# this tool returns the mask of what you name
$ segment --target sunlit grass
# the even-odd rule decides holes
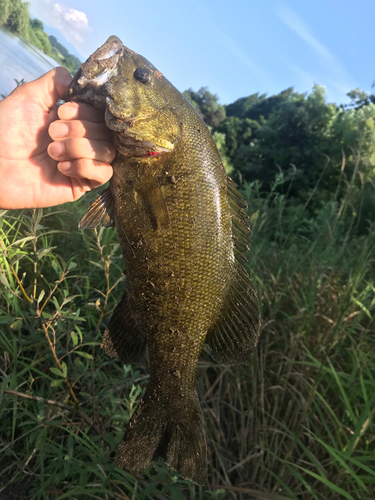
[[[217,498],[366,500],[375,498],[375,436],[373,418],[375,412],[374,251],[375,230],[371,227],[367,235],[357,235],[341,204],[335,200],[325,203],[315,215],[277,194],[276,188],[265,194],[258,183],[244,186],[253,232],[248,268],[258,290],[262,312],[262,334],[251,364],[238,366],[216,365],[203,353],[198,372],[198,389],[204,412],[209,449],[209,484],[202,489],[181,480],[161,462],[149,467],[145,475],[135,478],[116,466],[117,447],[129,419],[148,381],[146,366],[123,366],[107,357],[100,347],[102,332],[126,284],[115,229],[80,232],[75,228],[86,204],[43,210],[1,213],[0,290],[0,497],[58,500],[66,498],[145,499],[210,499]]]

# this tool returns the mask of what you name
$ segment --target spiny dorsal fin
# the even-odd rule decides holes
[[[109,188],[106,188],[95,200],[91,205],[88,210],[82,218],[79,224],[79,229],[92,229],[97,227],[101,223],[105,227],[115,227],[114,205],[112,196]]]

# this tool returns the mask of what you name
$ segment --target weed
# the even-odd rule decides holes
[[[0,213],[0,296],[0,498],[48,499],[53,500],[89,498],[118,499],[235,499],[361,500],[375,498],[375,437],[373,419],[375,411],[374,288],[374,227],[358,236],[347,215],[350,196],[324,202],[312,217],[303,206],[277,193],[277,182],[271,191],[263,194],[261,185],[257,182],[244,186],[254,236],[247,266],[258,290],[262,312],[262,334],[251,364],[237,366],[215,365],[204,351],[198,368],[198,388],[204,413],[209,449],[209,483],[204,489],[182,480],[163,463],[157,462],[136,478],[116,466],[117,447],[131,415],[145,389],[148,376],[143,366],[123,366],[107,357],[100,347],[103,330],[125,286],[120,250],[115,229],[81,232],[75,229],[83,208],[82,203],[55,209]]]

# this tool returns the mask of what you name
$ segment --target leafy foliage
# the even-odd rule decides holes
[[[17,32],[26,38],[29,33],[29,19],[28,4],[19,0],[10,1],[10,6],[6,5],[4,10],[7,10],[9,13],[6,20],[6,26],[12,30]]]
[[[52,53],[58,58],[63,60],[65,66],[69,69],[71,68],[71,73],[76,73],[79,69],[81,65],[81,61],[77,57],[72,54],[70,54],[64,46],[58,42],[54,36],[50,35],[48,38],[52,48]]]
[[[233,175],[241,182],[259,180],[263,183],[265,189],[270,189],[273,181],[277,176],[285,181],[293,179],[293,184],[288,184],[288,196],[297,198],[301,201],[309,199],[309,211],[319,210],[321,203],[329,200],[333,196],[344,197],[345,187],[348,183],[352,186],[351,196],[358,198],[363,188],[368,197],[362,201],[369,208],[374,195],[372,181],[375,170],[375,106],[372,101],[373,97],[357,89],[348,94],[352,99],[353,104],[345,107],[332,104],[326,102],[324,88],[316,85],[310,95],[295,93],[291,87],[277,95],[268,98],[264,95],[254,94],[226,106],[226,117],[217,125],[212,128],[213,135],[219,137],[220,151],[228,165],[235,171]],[[367,223],[362,218],[357,227],[363,231]],[[285,183],[281,183],[278,188],[281,194]],[[312,192],[320,195],[309,197]],[[371,220],[375,219],[370,208]],[[361,209],[360,217],[365,217]]]
[[[205,418],[209,447],[209,485],[205,488],[195,487],[160,462],[150,466],[143,477],[135,478],[115,465],[117,447],[149,376],[143,366],[123,366],[107,357],[100,347],[102,331],[123,291],[122,262],[115,229],[81,232],[74,229],[85,208],[80,204],[55,209],[1,213],[0,314],[0,458],[2,473],[0,490],[7,498],[52,499],[74,498],[197,499],[254,498],[265,499],[372,499],[375,492],[374,431],[372,420],[375,410],[374,345],[374,227],[365,235],[355,236],[350,208],[353,203],[350,184],[344,196],[324,202],[312,218],[303,204],[278,192],[283,181],[278,179],[264,192],[259,181],[243,184],[254,236],[247,266],[259,292],[262,311],[262,332],[260,342],[251,364],[235,367],[215,365],[204,351],[198,370],[198,388]]]
[[[375,96],[370,94],[370,93],[365,92],[358,88],[357,88],[349,92],[348,92],[347,96],[351,98],[351,100],[350,104],[345,106],[350,108],[353,107],[357,109],[362,107],[371,103],[371,102],[375,104]],[[374,82],[372,86],[374,87]]]
[[[247,203],[253,239],[246,264],[258,290],[263,317],[260,342],[250,365],[231,366],[214,364],[204,349],[198,369],[198,389],[203,409],[209,448],[209,483],[202,489],[182,480],[161,461],[151,466],[137,479],[116,466],[117,445],[147,383],[148,373],[144,366],[123,366],[106,356],[100,346],[103,331],[126,283],[115,229],[80,232],[75,227],[93,195],[87,195],[84,202],[55,209],[0,213],[0,499],[61,500],[68,498],[207,500],[213,499],[314,500],[372,500],[375,495],[375,379],[374,375],[375,259],[374,127],[375,107],[370,97],[353,90],[351,106],[327,105],[323,89],[317,86],[309,96],[289,89],[273,97],[255,94],[229,105],[211,130],[227,169],[236,168]],[[214,116],[218,98],[204,90],[188,94],[208,122]]]
[[[35,31],[35,29],[44,30],[43,22],[36,18],[33,19],[30,19],[30,25]]]
[[[207,87],[202,87],[196,92],[191,89],[183,92],[184,96],[191,102],[201,116],[202,118],[209,127],[216,127],[225,117],[225,108],[218,103],[219,99],[217,95],[214,95],[209,92]]]

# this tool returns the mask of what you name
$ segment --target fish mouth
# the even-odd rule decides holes
[[[117,69],[118,62],[124,47],[120,41],[121,46],[117,44],[109,45],[106,49],[106,51],[104,46],[91,56],[86,63],[82,64],[82,73],[80,77],[77,81],[78,84],[83,87],[89,84],[98,87],[102,86],[110,79]]]
[[[173,148],[173,143],[160,137],[155,138],[154,134],[149,134],[147,128],[141,123],[154,120],[158,116],[158,111],[147,113],[133,113],[126,103],[116,104],[111,94],[113,91],[110,80],[120,74],[119,63],[124,55],[128,56],[137,55],[123,45],[120,39],[112,35],[105,43],[94,52],[80,68],[63,97],[64,101],[85,102],[104,112],[105,123],[109,129],[117,133],[114,137],[118,149],[124,155],[150,158],[171,152]]]
[[[171,153],[174,144],[170,144],[170,147],[164,147],[158,144],[155,144],[152,140],[148,140],[135,135],[136,134],[122,133],[114,135],[114,143],[117,151],[126,157],[150,159],[151,160],[165,155]]]
[[[106,43],[94,52],[81,67],[63,97],[64,101],[92,102],[95,107],[103,107],[104,103],[104,97],[98,94],[98,88],[103,87],[109,80],[112,76],[116,75],[119,60],[123,53],[125,48],[120,39],[112,35]]]

